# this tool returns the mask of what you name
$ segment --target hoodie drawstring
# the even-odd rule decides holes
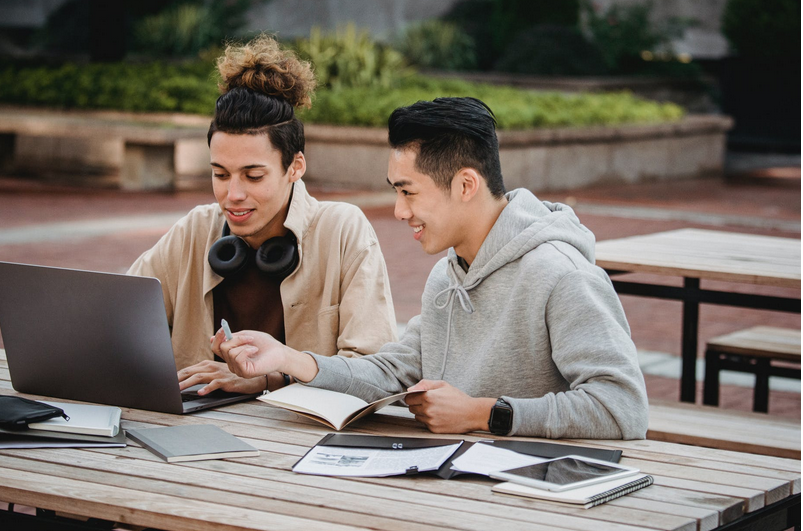
[[[447,331],[443,361],[440,373],[439,380],[443,380],[447,359],[450,340],[451,326],[455,297],[459,301],[461,306],[466,313],[471,314],[475,311],[467,291],[455,278],[456,276],[453,270],[454,264],[449,260],[450,276],[451,282],[449,286],[437,294],[434,300],[435,307],[438,309],[445,309],[448,305]],[[444,294],[447,299],[442,303],[437,302]]]

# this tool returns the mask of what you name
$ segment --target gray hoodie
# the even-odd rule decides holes
[[[377,354],[357,359],[315,356],[320,372],[308,385],[344,392],[371,401],[405,390],[423,379],[444,380],[472,397],[503,397],[514,409],[511,435],[575,438],[644,439],[649,418],[646,390],[624,312],[606,273],[594,264],[594,236],[566,205],[542,202],[524,188],[507,193],[508,202],[467,271],[460,266],[453,248],[432,270],[422,295],[422,314],[411,319],[400,342],[386,344]]]

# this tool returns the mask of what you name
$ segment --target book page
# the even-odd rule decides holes
[[[395,475],[403,475],[412,467],[416,467],[417,472],[437,470],[457,449],[461,442],[452,445],[417,449],[391,450],[377,449],[316,446],[293,468],[293,472],[316,475],[363,477],[381,477]]]
[[[425,392],[424,390],[420,390],[416,391],[408,391],[389,396],[371,403],[364,409],[347,421],[346,424],[370,414],[411,394],[415,394]]]
[[[308,415],[321,417],[333,425],[335,429],[340,430],[349,417],[369,404],[359,398],[343,393],[301,385],[296,383],[261,396],[256,398],[266,403]]]

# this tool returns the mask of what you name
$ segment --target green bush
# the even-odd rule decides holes
[[[473,39],[455,24],[435,19],[430,19],[423,22],[409,26],[402,34],[396,45],[399,52],[412,64],[420,67],[447,70],[473,70],[477,65],[475,46]]]
[[[591,36],[591,40],[600,49],[608,71],[612,73],[629,74],[641,71],[646,63],[642,58],[642,52],[666,52],[671,55],[670,41],[674,38],[680,37],[688,26],[694,24],[690,20],[674,18],[661,25],[654,24],[650,21],[651,3],[631,5],[613,5],[603,11],[598,11],[589,0],[585,0],[582,5],[585,25]]]
[[[601,75],[607,72],[604,60],[598,47],[588,41],[577,28],[554,25],[537,25],[520,33],[511,43],[495,67],[496,70],[507,72],[538,75],[580,76],[585,75]]]
[[[734,50],[744,58],[770,61],[775,63],[795,60],[799,62],[801,31],[800,21],[801,15],[801,0],[728,0],[723,13],[722,30]]]
[[[317,27],[312,29],[310,37],[296,40],[294,46],[300,57],[311,62],[314,68],[319,87],[339,89],[354,87],[390,88],[410,73],[402,55],[397,51],[374,42],[366,30],[358,31],[352,23],[332,33],[324,33]]]
[[[134,50],[153,56],[182,57],[193,56],[208,48],[220,47],[224,40],[236,37],[245,22],[245,14],[252,5],[252,0],[230,0],[226,2],[208,2],[200,0],[186,0],[173,4],[154,14],[142,17],[134,22],[133,27]]]
[[[397,107],[445,96],[474,96],[487,103],[496,115],[500,129],[521,129],[535,127],[579,126],[672,121],[681,118],[684,113],[681,107],[670,103],[657,103],[640,99],[627,92],[599,94],[566,94],[554,92],[539,92],[453,80],[440,80],[416,76],[409,79],[400,87],[380,92],[363,88],[319,91],[312,108],[300,114],[300,119],[310,123],[384,127],[391,112]]]
[[[674,104],[661,104],[640,99],[628,93],[590,94],[568,94],[528,91],[519,89],[412,75],[398,81],[395,86],[384,88],[373,86],[340,86],[318,89],[312,108],[299,113],[300,118],[309,123],[385,127],[390,113],[397,107],[445,96],[473,96],[485,101],[495,112],[501,129],[519,129],[533,127],[575,126],[667,121],[678,119],[683,115],[682,109]],[[82,65],[68,64],[58,67],[22,67],[15,65],[0,66],[0,102],[63,108],[101,108],[143,112],[167,111],[210,115],[213,111],[218,92],[212,64],[198,61],[180,64],[151,63],[145,64],[96,64]]]
[[[105,64],[66,64],[59,67],[30,67],[10,65],[0,67],[0,101],[13,104],[47,106],[63,108],[103,108],[145,112],[168,111],[209,114],[213,109],[218,93],[213,75],[215,69],[208,63],[194,62],[182,64],[168,64],[157,62],[145,64],[111,63]]]
[[[526,0],[462,0],[453,6],[443,19],[456,24],[472,38],[476,47],[478,67],[483,70],[491,70],[510,43],[520,32],[537,24],[576,26],[578,21],[580,0],[540,0],[536,1]]]

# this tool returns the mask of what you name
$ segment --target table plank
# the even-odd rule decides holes
[[[697,229],[681,229],[659,233],[601,241],[596,244],[596,263],[604,269],[648,273],[792,288],[800,288],[801,271],[800,266],[801,245],[798,239],[734,233]]]
[[[280,515],[272,515],[259,511],[240,508],[228,510],[224,504],[184,499],[179,503],[171,496],[137,491],[110,485],[100,489],[92,483],[0,467],[0,500],[75,514],[95,515],[100,518],[123,523],[176,530],[240,531],[244,529],[270,530],[279,527],[301,531],[318,528],[324,528],[346,531],[355,527],[332,524],[316,523],[307,519]]]

